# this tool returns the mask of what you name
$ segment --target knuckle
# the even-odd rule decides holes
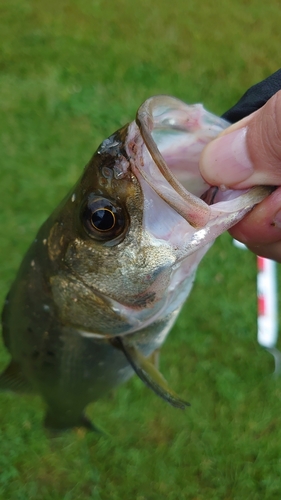
[[[271,158],[271,161],[275,162],[276,160],[280,165],[281,157],[281,91],[279,91],[270,99],[265,107],[269,109],[265,109],[264,132],[264,146]]]
[[[252,160],[256,170],[266,174],[271,184],[280,185],[281,167],[281,91],[279,91],[258,111],[256,112],[248,127],[247,139],[250,156]]]

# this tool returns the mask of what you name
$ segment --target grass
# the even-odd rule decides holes
[[[128,0],[48,0],[5,0],[0,4],[1,71],[0,75],[1,137],[0,255],[1,265],[0,296],[2,304],[23,255],[39,226],[69,189],[100,142],[123,124],[133,119],[136,110],[143,100],[156,93],[168,93],[191,103],[203,102],[208,109],[219,114],[231,106],[249,86],[278,69],[280,62],[280,3],[276,0],[270,2],[237,0],[173,2],[143,0],[134,4]],[[0,394],[0,498],[15,500],[107,500],[132,499],[136,500],[279,499],[281,492],[281,432],[280,428],[281,382],[271,376],[273,365],[272,357],[256,344],[255,257],[234,248],[229,235],[222,235],[201,264],[194,289],[162,351],[161,370],[179,394],[191,401],[192,407],[183,412],[167,407],[135,378],[88,409],[89,416],[111,434],[111,438],[72,432],[50,440],[42,429],[43,405],[39,397]],[[0,352],[0,366],[5,367],[8,357],[3,345]]]

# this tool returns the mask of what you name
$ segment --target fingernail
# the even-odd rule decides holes
[[[218,185],[232,186],[248,179],[254,171],[252,163],[250,159],[247,147],[246,140],[247,126],[226,134],[216,139],[207,145],[203,152],[200,162],[201,173],[205,179],[213,184]]]

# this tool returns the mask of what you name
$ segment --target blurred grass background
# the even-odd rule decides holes
[[[134,3],[129,0],[2,0],[0,4],[0,105],[1,109],[0,220],[0,298],[2,303],[25,251],[40,225],[80,175],[81,170],[101,141],[122,125],[132,120],[139,105],[151,95],[161,93],[174,95],[190,103],[203,102],[210,111],[220,114],[233,104],[247,88],[280,67],[280,1],[245,0],[197,1],[142,0]],[[16,500],[132,499],[136,500],[281,499],[281,379],[272,378],[273,360],[256,342],[255,256],[232,247],[231,238],[227,234],[219,238],[202,263],[193,292],[162,351],[161,367],[171,386],[192,403],[191,409],[181,412],[167,406],[135,378],[87,409],[96,425],[102,425],[113,438],[70,432],[55,439],[46,437],[41,424],[44,408],[40,398],[0,394],[0,498]],[[0,366],[4,367],[9,357],[1,345]]]

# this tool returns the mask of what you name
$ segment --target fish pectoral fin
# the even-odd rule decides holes
[[[178,408],[183,409],[190,404],[179,397],[174,391],[170,389],[167,382],[163,376],[158,370],[155,365],[152,364],[150,360],[143,355],[135,346],[126,343],[119,337],[115,337],[113,344],[117,347],[122,350],[135,372],[142,381],[159,396],[171,405]]]
[[[13,361],[10,362],[10,363],[0,376],[0,391],[10,391],[22,393],[28,392],[32,392],[32,388],[28,382],[25,378],[23,374],[19,364]]]
[[[148,359],[156,369],[159,369],[159,363],[160,353],[160,349],[156,349],[148,358]]]

